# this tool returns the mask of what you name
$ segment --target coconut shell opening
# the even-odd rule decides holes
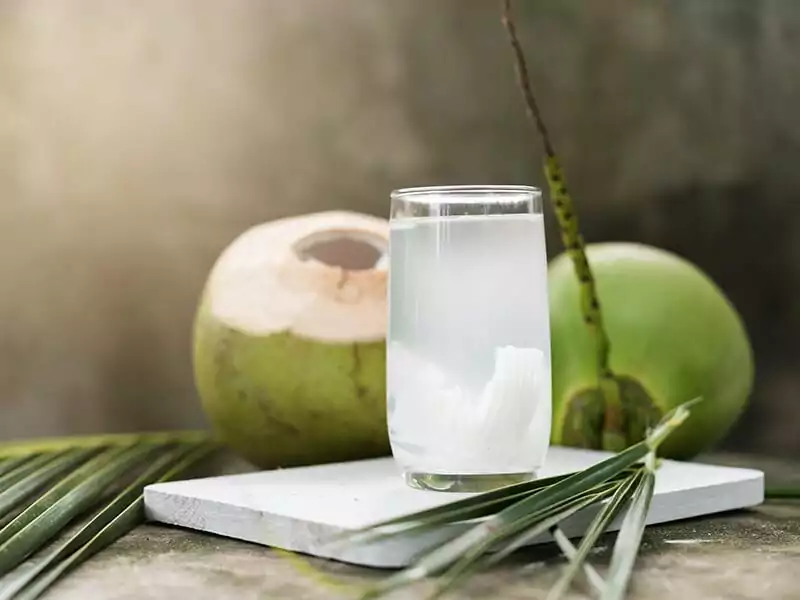
[[[207,285],[206,294],[211,313],[217,320],[234,329],[254,335],[284,333],[324,342],[348,343],[377,341],[386,338],[387,302],[386,293],[389,234],[388,220],[368,215],[341,211],[330,211],[277,220],[254,227],[240,235],[220,256]]]
[[[349,271],[360,271],[373,269],[377,267],[387,252],[386,239],[367,232],[350,230],[316,232],[298,241],[294,246],[295,253],[303,261],[314,260],[332,267],[336,267]]]

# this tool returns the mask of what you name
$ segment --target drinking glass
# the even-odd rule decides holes
[[[391,193],[389,296],[389,321],[387,341],[387,414],[392,452],[409,486],[427,490],[476,492],[535,478],[548,450],[551,419],[551,372],[546,250],[541,191],[530,186],[446,186],[400,189]]]

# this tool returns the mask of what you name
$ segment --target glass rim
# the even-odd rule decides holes
[[[400,188],[392,191],[390,195],[391,200],[406,198],[423,198],[432,196],[449,197],[453,196],[486,195],[500,196],[504,197],[526,195],[541,195],[541,189],[534,186],[524,185],[443,185],[441,186],[425,186]]]

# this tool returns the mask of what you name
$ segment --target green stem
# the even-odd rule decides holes
[[[800,499],[800,483],[798,484],[774,485],[768,484],[765,489],[765,497],[769,499]]]
[[[548,184],[551,200],[560,230],[562,242],[571,260],[580,288],[580,307],[583,319],[596,341],[596,361],[598,385],[605,403],[603,447],[609,450],[618,451],[626,446],[622,409],[619,385],[610,367],[609,361],[611,346],[603,321],[600,303],[592,271],[586,255],[584,240],[580,232],[578,219],[571,196],[568,191],[563,172],[534,94],[523,51],[511,13],[511,0],[503,0],[503,23],[508,34],[515,60],[515,70],[519,87],[525,101],[527,115],[535,127],[542,141],[545,155],[544,171]]]

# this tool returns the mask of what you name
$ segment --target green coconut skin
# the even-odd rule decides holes
[[[388,455],[390,450],[386,425],[385,342],[351,343],[326,343],[304,339],[284,332],[266,336],[254,336],[237,331],[221,323],[209,313],[207,299],[203,298],[196,314],[193,347],[195,383],[205,412],[216,434],[232,449],[255,466],[264,469],[336,462]]]
[[[648,425],[676,405],[700,396],[704,400],[692,410],[691,418],[664,443],[660,453],[667,458],[688,459],[716,444],[725,436],[744,409],[752,389],[754,374],[753,352],[740,315],[713,281],[693,264],[667,251],[636,243],[600,243],[585,247],[596,282],[606,327],[611,342],[610,367],[620,383],[623,429],[621,433],[629,445],[641,439]],[[563,253],[550,263],[548,276],[553,374],[553,444],[594,448],[602,448],[604,405],[597,387],[596,343],[581,317],[579,289],[570,259]]]

